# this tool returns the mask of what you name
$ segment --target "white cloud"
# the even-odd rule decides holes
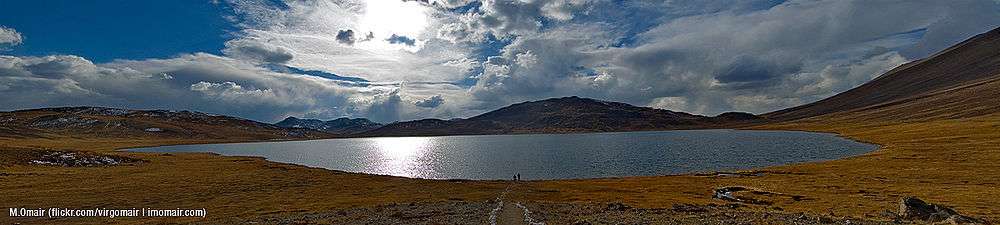
[[[246,43],[255,43],[289,50],[293,57],[287,64],[301,68],[325,71],[346,76],[358,77],[377,82],[424,81],[453,81],[463,79],[469,68],[445,65],[449,62],[472,58],[470,47],[456,44],[437,38],[437,29],[427,29],[428,26],[440,26],[437,17],[452,16],[433,12],[433,9],[415,2],[391,1],[361,1],[345,0],[341,1],[286,1],[287,9],[282,10],[260,2],[239,2],[234,4],[238,11],[254,19],[244,22],[243,26],[248,27],[242,36],[231,42]],[[372,34],[371,41],[344,42],[343,37],[347,30],[354,34],[354,40],[361,40],[362,35]],[[393,44],[389,39],[394,36],[401,36],[413,40],[413,44]]]
[[[648,105],[650,107],[674,111],[682,111],[687,109],[688,105],[687,100],[683,97],[662,97],[656,98]]]
[[[0,26],[0,46],[6,45],[13,46],[20,45],[23,41],[22,34],[11,28]]]
[[[184,55],[168,59],[132,60],[120,60],[104,64],[96,64],[77,56],[24,57],[0,56],[0,82],[4,87],[0,94],[4,95],[3,110],[72,105],[97,105],[117,107],[187,109],[242,116],[265,121],[274,121],[288,115],[321,115],[331,117],[347,116],[366,117],[381,121],[400,120],[399,115],[414,115],[418,112],[388,112],[399,108],[385,106],[395,104],[391,98],[382,97],[390,93],[397,98],[401,96],[398,86],[391,85],[343,86],[341,82],[313,76],[275,72],[248,62],[232,58],[200,53]]]
[[[238,102],[245,104],[247,103],[252,104],[264,103],[277,100],[280,101],[270,89],[247,89],[234,82],[228,81],[221,83],[216,83],[201,81],[190,86],[190,90],[202,93],[207,96],[221,100],[227,103]]]

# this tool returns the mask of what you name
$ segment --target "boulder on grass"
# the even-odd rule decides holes
[[[938,205],[928,203],[915,197],[905,197],[900,201],[899,210],[899,217],[908,220],[918,220],[932,223],[943,222],[951,224],[982,224],[983,222],[977,219],[961,215],[954,210],[950,208]]]

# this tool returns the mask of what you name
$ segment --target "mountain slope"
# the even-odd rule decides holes
[[[186,111],[150,110],[133,110],[97,107],[65,107],[22,110],[7,112],[0,112],[0,138],[43,138],[55,136],[64,136],[82,138],[144,138],[246,140],[297,139],[329,137],[332,135],[306,129],[284,128],[269,124],[233,117]]]
[[[289,117],[275,124],[276,126],[288,128],[307,128],[335,134],[351,134],[363,132],[375,129],[382,125],[363,118],[358,118],[352,119],[344,117],[333,120],[324,121],[316,119],[301,119],[294,117]]]
[[[966,117],[990,114],[1000,111],[997,105],[1000,94],[998,82],[1000,75],[1000,27],[991,31],[978,35],[927,58],[902,65],[861,86],[820,101],[801,106],[764,114],[763,117],[777,121],[786,121],[830,114],[843,115],[850,114],[854,117],[872,119],[888,119],[899,120]]]
[[[595,132],[688,129],[719,127],[723,124],[747,123],[756,120],[756,116],[743,113],[728,113],[715,117],[709,117],[646,107],[639,107],[623,103],[602,101],[575,97],[554,98],[515,104],[470,118],[449,120],[428,119],[388,124],[380,128],[361,134],[367,136],[441,135],[480,134],[541,133]]]

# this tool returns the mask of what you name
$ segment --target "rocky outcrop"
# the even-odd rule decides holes
[[[928,203],[915,197],[905,197],[900,201],[899,208],[899,217],[906,220],[916,220],[934,223],[942,222],[950,224],[982,224],[983,221],[973,218],[961,215],[954,210],[950,208],[938,205]]]

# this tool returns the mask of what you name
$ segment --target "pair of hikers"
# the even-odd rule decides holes
[[[515,181],[519,181],[520,179],[520,174],[518,173],[514,175],[512,179]]]

